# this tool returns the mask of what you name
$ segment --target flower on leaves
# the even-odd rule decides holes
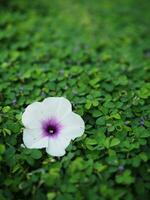
[[[72,111],[72,107],[70,101],[63,97],[47,97],[44,101],[40,102],[35,102],[29,105],[25,110],[22,116],[22,122],[25,127],[23,131],[23,140],[24,144],[27,148],[34,149],[46,148],[47,153],[53,156],[64,156],[66,148],[72,140],[76,138],[81,136],[84,132],[85,126],[83,119],[77,114]]]

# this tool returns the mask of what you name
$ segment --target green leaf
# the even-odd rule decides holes
[[[90,109],[92,105],[92,102],[89,100],[87,100],[85,107],[86,109]]]
[[[3,154],[5,151],[5,145],[1,144],[0,145],[0,154]]]
[[[113,138],[110,143],[110,147],[112,147],[118,145],[120,142],[121,141],[117,138]]]
[[[42,154],[40,150],[33,150],[31,153],[31,157],[35,159],[40,159],[42,156]]]
[[[47,196],[48,200],[52,200],[56,197],[56,193],[52,192],[48,192]]]
[[[120,184],[126,185],[130,185],[130,184],[134,183],[135,179],[131,174],[131,171],[130,170],[126,170],[122,173],[124,174],[118,175],[116,177],[116,182]]]
[[[148,160],[148,157],[146,153],[145,152],[141,152],[139,155],[141,159],[145,162],[149,161]]]
[[[11,108],[9,107],[11,106],[6,106],[2,109],[3,113],[5,113],[9,112]]]
[[[98,142],[94,139],[90,138],[86,138],[85,142],[87,146],[88,145],[96,145],[97,143]]]
[[[104,117],[100,117],[96,120],[96,124],[99,125],[105,125],[106,121],[105,123],[105,118]]]
[[[141,98],[146,99],[150,96],[150,84],[148,83],[144,85],[138,92],[139,97]]]
[[[106,165],[104,165],[100,163],[96,163],[95,162],[94,167],[98,172],[102,172],[108,168],[108,166]]]
[[[119,113],[115,113],[117,114],[113,114],[109,117],[112,118],[117,119],[121,119],[121,117]]]

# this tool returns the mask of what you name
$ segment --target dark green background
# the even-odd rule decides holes
[[[50,1],[46,0],[28,1],[18,0],[6,1],[2,0],[0,4],[0,144],[0,200],[22,200],[26,199],[43,200],[149,200],[150,194],[150,86],[150,0],[128,0],[124,1],[114,0],[97,0],[89,1],[62,0]],[[65,96],[73,103],[74,111],[82,116],[86,124],[85,134],[71,143],[67,149],[66,155],[61,158],[50,157],[44,150],[33,150],[25,149],[20,146],[22,142],[22,132],[21,115],[27,105],[35,101],[40,101],[49,96]]]

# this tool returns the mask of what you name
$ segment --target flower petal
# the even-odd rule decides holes
[[[48,98],[47,98],[42,102],[44,111],[44,113],[48,118],[55,117],[59,119],[59,120],[63,119],[67,114],[68,116],[68,113],[72,112],[72,107],[70,101],[63,97],[50,97]]]
[[[62,156],[65,154],[65,150],[63,141],[61,139],[55,138],[50,138],[48,143],[48,147],[46,148],[46,152],[51,155],[54,156],[59,156],[57,157]],[[69,142],[68,143],[69,145]]]
[[[62,124],[64,128],[63,127],[62,133],[59,134],[62,135],[66,135],[64,136],[68,137],[73,140],[74,139],[77,137],[79,137],[83,135],[85,128],[85,124],[83,120],[78,114],[71,112],[68,116],[61,121]]]
[[[40,148],[44,148],[48,146],[48,137],[44,137],[41,132],[41,130],[37,129],[29,129],[25,128],[23,132],[23,141],[25,145],[25,146],[32,149],[33,148],[37,149]]]
[[[22,122],[26,128],[40,128],[41,126],[41,122],[43,118],[43,114],[42,107],[40,102],[35,102],[26,107],[25,111],[22,116]]]

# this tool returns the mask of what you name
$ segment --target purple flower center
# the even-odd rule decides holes
[[[56,119],[52,118],[50,119],[49,119],[45,121],[42,122],[42,126],[43,136],[54,137],[56,137],[60,132],[62,128],[62,126]]]

